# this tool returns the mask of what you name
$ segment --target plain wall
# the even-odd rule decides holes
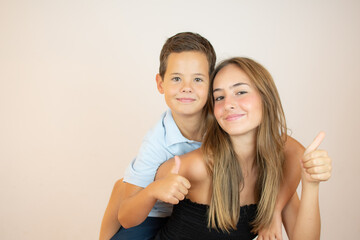
[[[320,196],[322,223],[322,240],[355,239],[360,235],[359,186],[360,181],[357,137],[360,133],[360,0],[253,1],[98,1],[62,0],[50,1],[0,0],[0,235],[0,239],[98,239],[101,220],[115,180],[123,176],[126,167],[136,154],[144,135],[156,122],[166,107],[162,96],[157,91],[155,81],[161,47],[167,38],[181,31],[198,32],[211,41],[217,52],[219,60],[234,56],[248,56],[262,63],[272,74],[278,87],[292,135],[306,147],[321,129],[328,133],[320,148],[327,149],[333,160],[333,175],[330,181],[322,184]]]

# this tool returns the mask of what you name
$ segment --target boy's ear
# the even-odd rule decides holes
[[[159,75],[161,74],[157,74],[156,77],[157,86],[158,90],[161,94],[164,94],[164,90],[162,84],[163,86],[163,80],[161,76]]]

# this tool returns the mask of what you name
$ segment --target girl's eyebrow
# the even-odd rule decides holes
[[[242,82],[238,82],[240,83],[237,83],[229,87],[229,89],[232,89],[239,86],[243,85],[247,85],[249,84]],[[213,90],[213,93],[217,91],[220,91],[224,89],[221,88],[217,88]]]

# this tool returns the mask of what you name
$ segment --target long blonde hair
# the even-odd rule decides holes
[[[240,196],[244,181],[240,164],[229,136],[219,125],[216,120],[213,113],[214,107],[214,98],[212,93],[213,83],[216,75],[223,68],[231,64],[237,66],[246,73],[257,89],[262,99],[262,119],[260,124],[257,129],[256,152],[256,158],[254,162],[259,172],[255,192],[257,199],[259,199],[256,216],[252,224],[254,233],[263,227],[268,226],[271,221],[275,206],[278,191],[282,179],[283,155],[283,148],[286,137],[286,123],[284,114],[279,95],[273,80],[270,74],[263,66],[251,59],[238,57],[226,60],[217,66],[211,78],[209,95],[206,107],[208,114],[206,121],[207,130],[203,141],[202,148],[210,175],[212,176],[212,195],[208,213],[208,227],[222,230],[227,232],[232,229],[235,229],[240,217]]]

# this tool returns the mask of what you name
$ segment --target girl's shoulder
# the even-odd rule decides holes
[[[190,152],[180,156],[181,162],[180,174],[187,178],[188,180],[192,182],[197,181],[202,181],[206,180],[209,176],[206,164],[202,153],[201,148],[198,149]]]
[[[207,169],[206,164],[203,157],[202,151],[199,149],[180,156],[179,155],[180,160],[180,164],[178,174],[184,177],[193,183],[205,181],[209,179],[209,175]],[[160,165],[157,171],[156,179],[160,179],[164,177],[170,173],[175,165],[175,161],[173,157]]]

